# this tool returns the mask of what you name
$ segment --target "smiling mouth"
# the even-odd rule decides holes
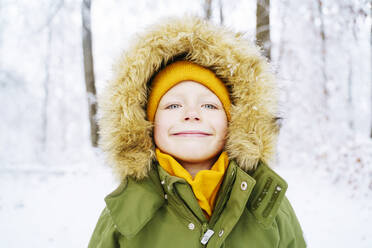
[[[204,137],[211,136],[211,134],[202,132],[181,132],[173,134],[175,136],[190,137]]]

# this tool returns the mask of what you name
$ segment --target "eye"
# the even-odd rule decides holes
[[[206,104],[202,105],[209,109],[219,109],[217,107],[211,104]]]
[[[174,109],[181,106],[180,104],[172,104],[168,106],[167,105],[166,109]]]

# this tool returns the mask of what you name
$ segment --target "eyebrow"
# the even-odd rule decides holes
[[[218,98],[210,97],[212,96],[203,95],[199,95],[198,98],[199,103],[201,98],[203,101],[204,102],[210,102],[217,105],[221,107],[222,105]],[[178,94],[173,96],[169,96],[169,98],[160,105],[158,106],[163,106],[169,103],[170,102],[178,102],[184,100],[185,98],[182,94]]]

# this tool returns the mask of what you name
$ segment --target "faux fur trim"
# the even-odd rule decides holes
[[[279,129],[276,123],[277,101],[276,87],[273,75],[266,60],[260,53],[259,48],[238,34],[224,27],[218,26],[195,16],[185,16],[180,18],[168,18],[151,27],[142,34],[138,35],[129,48],[120,58],[115,68],[115,75],[98,97],[100,137],[99,145],[106,155],[107,163],[113,167],[117,176],[121,179],[131,176],[137,179],[141,179],[147,176],[152,162],[155,158],[155,147],[152,137],[153,124],[146,120],[146,107],[149,90],[149,83],[153,75],[161,68],[172,61],[175,57],[179,56],[208,68],[215,72],[218,77],[224,81],[230,91],[232,104],[228,135],[225,147],[230,159],[235,159],[239,166],[246,171],[254,170],[260,160],[268,164],[273,161],[277,135]]]

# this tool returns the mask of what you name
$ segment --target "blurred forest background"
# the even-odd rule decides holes
[[[326,237],[326,232],[340,224],[332,218],[323,230],[310,222],[321,211],[325,216],[332,208],[311,212],[307,206],[311,200],[296,201],[296,197],[316,186],[319,192],[325,190],[318,181],[307,182],[303,177],[316,177],[328,182],[327,187],[335,187],[321,200],[332,201],[328,196],[341,189],[343,195],[336,204],[351,204],[343,210],[362,215],[359,220],[371,220],[372,210],[372,76],[372,17],[370,0],[284,0],[278,1],[256,0],[135,0],[58,0],[52,1],[0,0],[0,220],[0,232],[10,234],[0,238],[0,247],[17,247],[21,244],[32,244],[36,247],[81,247],[87,243],[103,204],[103,195],[113,189],[114,184],[104,164],[101,151],[97,148],[96,97],[110,78],[112,66],[135,34],[161,18],[186,14],[198,15],[242,33],[245,37],[261,46],[264,54],[268,57],[277,76],[280,92],[280,115],[283,119],[278,147],[277,168],[285,174],[293,187],[292,197],[296,211],[304,224],[304,230],[311,247],[348,247],[356,238],[346,238],[350,229],[341,229],[332,237]],[[367,230],[367,223],[356,222],[350,226],[359,226],[356,247],[372,247],[371,232]],[[16,236],[20,225],[28,226],[33,225],[43,226],[26,235],[24,243]],[[72,215],[69,211],[81,216],[73,220],[74,228],[64,220]],[[83,214],[77,210],[86,210],[87,205],[94,209]],[[55,219],[47,220],[50,213]],[[57,211],[62,214],[58,217],[54,215]],[[337,246],[332,239],[340,241]],[[46,199],[52,194],[54,198]]]

